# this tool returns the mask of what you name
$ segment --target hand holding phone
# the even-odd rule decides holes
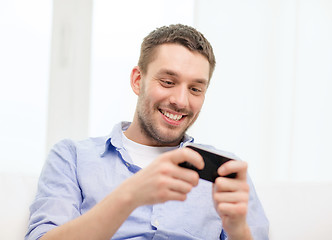
[[[215,182],[215,179],[219,176],[217,172],[218,168],[223,164],[229,161],[234,159],[229,158],[218,153],[210,149],[208,149],[198,144],[192,143],[188,143],[184,145],[184,146],[192,149],[197,152],[203,157],[205,164],[204,169],[200,170],[191,164],[187,162],[180,163],[179,166],[186,168],[191,169],[197,172],[201,178],[211,182]],[[224,177],[232,178],[236,178],[236,173],[232,173]]]

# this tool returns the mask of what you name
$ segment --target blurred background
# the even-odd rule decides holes
[[[109,134],[116,123],[123,120],[132,121],[137,96],[132,92],[129,82],[130,70],[137,64],[141,40],[150,32],[160,26],[175,23],[181,23],[193,26],[203,33],[213,46],[217,63],[200,117],[189,132],[197,142],[213,145],[218,148],[233,152],[249,164],[249,173],[255,183],[270,216],[274,238],[286,229],[292,233],[292,229],[277,224],[285,223],[292,213],[285,212],[286,216],[273,217],[291,202],[303,202],[296,214],[304,214],[292,220],[302,232],[307,226],[312,229],[304,235],[318,239],[315,234],[332,226],[330,222],[325,221],[332,213],[330,204],[321,204],[321,211],[316,210],[317,205],[305,206],[314,198],[323,201],[332,200],[332,166],[332,56],[332,1],[326,0],[179,0],[30,0],[0,0],[0,164],[2,187],[14,194],[23,194],[18,185],[14,188],[7,182],[24,176],[34,179],[38,178],[48,152],[54,143],[64,138],[81,139]],[[309,210],[318,220],[317,227],[312,228],[312,219],[306,215]],[[290,239],[298,239],[295,231]],[[284,186],[291,187],[285,192]],[[319,196],[320,192],[328,195]],[[8,204],[15,204],[9,199]]]

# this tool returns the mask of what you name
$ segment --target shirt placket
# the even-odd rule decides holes
[[[157,205],[153,205],[152,212],[151,221],[151,225],[155,230],[155,234],[153,238],[155,240],[160,240],[169,239],[169,237],[165,231],[161,231],[161,229],[163,229],[164,220],[163,219],[163,213],[164,209],[163,204],[155,204]]]

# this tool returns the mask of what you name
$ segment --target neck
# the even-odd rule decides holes
[[[137,143],[149,146],[153,146],[154,144],[149,141],[148,140],[146,137],[143,137],[143,133],[141,131],[139,127],[139,124],[134,120],[130,125],[129,127],[124,133],[125,136],[132,141],[136,142]]]

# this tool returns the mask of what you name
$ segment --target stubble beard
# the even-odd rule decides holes
[[[191,124],[186,127],[185,129],[176,136],[172,136],[162,132],[149,116],[152,115],[152,112],[148,111],[147,107],[149,107],[149,105],[148,101],[144,101],[144,96],[142,96],[142,97],[138,102],[137,114],[138,122],[139,123],[141,132],[147,137],[151,139],[155,142],[155,145],[166,146],[174,145],[175,144],[179,144],[188,129],[192,124],[195,120],[196,119],[193,120]],[[152,107],[151,111],[158,111],[157,105]],[[191,118],[192,118],[193,114],[191,113],[186,117]],[[172,127],[170,126],[168,131],[172,131]],[[174,127],[174,131],[176,131],[176,127]]]
[[[141,130],[142,134],[151,139],[155,142],[155,145],[165,146],[170,145],[178,144],[182,139],[184,135],[188,128],[187,128],[183,131],[177,136],[172,137],[172,136],[164,134],[161,133],[157,126],[153,123],[152,119],[148,119],[147,115],[141,112],[138,112],[138,120]],[[170,131],[172,130],[170,127]]]

